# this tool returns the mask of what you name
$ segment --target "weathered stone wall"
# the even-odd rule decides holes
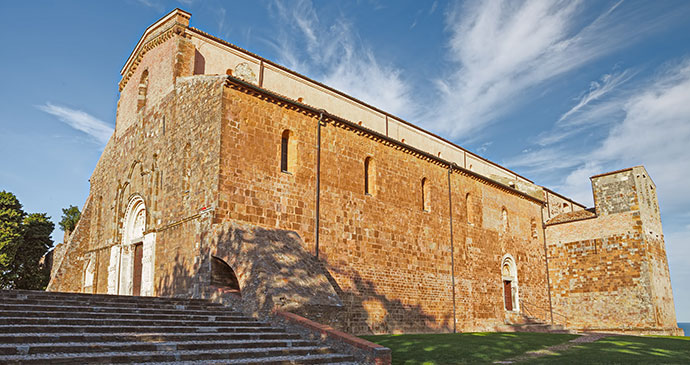
[[[450,221],[447,168],[330,122],[322,127],[321,152],[320,243],[319,254],[337,284],[336,288],[344,305],[344,330],[357,333],[450,331],[453,327],[453,315],[450,246]],[[227,87],[224,96],[224,114],[221,156],[220,196],[216,216],[217,221],[239,221],[270,228],[293,230],[303,238],[306,250],[315,254],[315,217],[317,133],[317,117]],[[456,173],[451,174],[451,186],[454,232],[456,288],[456,317],[458,330],[491,330],[505,321],[501,273],[501,256],[511,254],[517,259],[521,297],[542,307],[548,306],[542,230],[536,228],[541,219],[540,204],[477,178]],[[296,144],[297,163],[293,171],[286,173],[280,170],[280,141],[283,130],[290,130]],[[364,193],[364,159],[372,156],[376,183],[370,196]],[[426,212],[422,207],[421,178],[426,178],[431,208]],[[469,192],[472,216],[468,220],[466,197]],[[507,225],[502,224],[502,209],[507,209]]]
[[[95,291],[104,293],[118,286],[111,276],[131,275],[120,267],[126,267],[128,246],[121,247],[124,218],[129,201],[135,196],[142,196],[146,206],[146,236],[154,241],[153,263],[155,295],[192,295],[198,292],[199,245],[203,222],[210,219],[208,213],[213,210],[217,198],[222,78],[209,76],[190,78],[176,77],[173,84],[171,64],[182,76],[191,69],[189,48],[185,46],[187,41],[178,35],[172,37],[148,52],[139,62],[137,70],[149,69],[149,86],[145,105],[138,113],[123,112],[138,95],[128,89],[136,83],[128,83],[122,93],[118,118],[118,129],[107,145],[91,178],[90,202],[84,208],[80,225],[73,235],[64,263],[52,281],[51,290],[68,291],[79,291],[83,278],[84,260],[95,260]],[[130,119],[127,123],[121,121],[126,117]],[[89,231],[91,224],[97,229]]]
[[[215,294],[210,284],[212,255],[225,260],[237,272],[243,300],[234,293],[230,301],[257,313],[278,305],[352,333],[437,332],[494,330],[519,319],[521,310],[546,321],[550,317],[546,256],[548,252],[554,310],[568,315],[567,324],[580,328],[603,327],[643,332],[674,332],[675,315],[656,197],[652,181],[640,167],[592,179],[598,217],[581,214],[579,221],[553,219],[544,231],[542,221],[583,208],[508,171],[348,97],[260,59],[190,28],[182,13],[148,31],[124,70],[115,132],[91,176],[91,190],[79,224],[52,279],[49,290],[115,292],[131,278],[132,243],[123,240],[129,203],[139,196],[146,206],[143,239],[152,248],[153,295],[201,297]],[[319,113],[232,78],[204,75],[210,70],[220,73],[226,59],[238,77],[254,85],[262,81],[292,97],[324,107],[333,104],[350,116],[369,115],[372,119],[351,121],[381,133],[376,135],[334,118],[320,125],[321,141],[317,141]],[[514,312],[505,310],[502,260],[511,256],[516,265]],[[290,171],[281,171],[281,138],[287,129],[290,136]],[[449,176],[447,165],[424,153],[458,163]],[[370,192],[365,192],[365,160],[369,158]],[[317,191],[317,155],[321,157],[320,187]],[[145,91],[139,82],[144,71],[149,72]],[[254,63],[238,70],[242,58]],[[317,226],[316,194],[321,198]],[[264,78],[249,77],[257,68]]]
[[[673,334],[678,333],[663,238],[659,236],[660,222],[657,205],[654,211],[655,193],[649,193],[649,181],[643,167],[593,177],[592,183],[597,216],[587,219],[548,225],[546,229],[548,247],[551,288],[555,320],[564,321],[572,328],[640,333],[664,333]]]

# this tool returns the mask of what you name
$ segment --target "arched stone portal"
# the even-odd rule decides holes
[[[108,272],[108,294],[153,296],[153,273],[155,254],[155,232],[147,233],[146,227],[147,215],[146,207],[143,198],[136,194],[130,200],[124,218],[120,243],[111,247],[110,262]]]
[[[501,269],[504,298],[504,308],[508,311],[519,311],[519,300],[518,283],[517,270],[514,258],[509,254],[505,254],[502,260]]]

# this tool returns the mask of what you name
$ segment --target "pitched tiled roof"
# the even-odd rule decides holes
[[[593,218],[597,215],[589,210],[578,210],[576,211],[563,213],[556,216],[552,218],[545,223],[548,225],[562,223]]]

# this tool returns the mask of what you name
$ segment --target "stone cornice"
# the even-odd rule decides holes
[[[442,166],[460,174],[493,186],[508,193],[519,196],[543,206],[546,202],[505,184],[462,167],[456,164],[421,150],[397,140],[328,112],[265,89],[253,84],[232,76],[227,76],[226,86],[231,88],[273,103],[287,109],[298,111],[311,117],[318,118],[322,113],[324,121],[333,125],[353,132],[384,144],[388,146],[412,155],[435,165]]]

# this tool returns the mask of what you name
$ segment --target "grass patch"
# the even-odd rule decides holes
[[[571,364],[678,364],[690,364],[690,337],[657,336],[653,337],[621,336],[604,338],[592,343],[578,344],[561,354],[529,360],[529,364],[544,364],[548,363]]]
[[[458,334],[420,334],[363,336],[361,337],[392,349],[393,364],[460,364],[489,363],[518,355],[528,351],[537,350],[568,341],[578,336],[565,334],[525,333],[462,333]]]

